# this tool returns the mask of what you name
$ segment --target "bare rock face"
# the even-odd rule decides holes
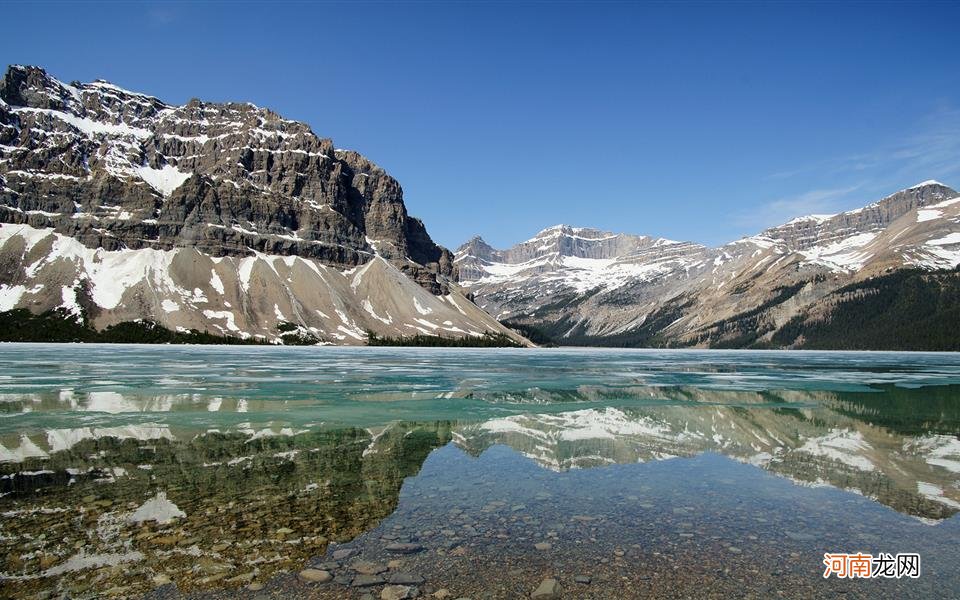
[[[12,66],[0,82],[0,312],[25,308],[36,314],[56,309],[100,329],[126,321],[151,320],[173,330],[191,330],[281,342],[287,333],[336,344],[363,344],[369,330],[381,336],[435,335],[457,337],[502,333],[523,341],[469,301],[454,283],[453,254],[433,242],[421,221],[406,214],[401,185],[386,172],[356,152],[336,149],[330,140],[316,136],[308,126],[247,103],[209,103],[194,99],[180,107],[103,82],[64,84],[37,67]]]
[[[834,215],[810,215],[713,249],[696,244],[564,226],[548,227],[529,240],[505,250],[494,249],[477,236],[458,249],[455,261],[463,284],[480,306],[501,320],[538,332],[555,343],[640,346],[783,347],[804,346],[804,331],[794,319],[828,321],[837,304],[866,292],[839,292],[842,288],[902,269],[947,270],[960,266],[960,194],[939,182],[928,181],[893,194],[863,208]]]
[[[191,102],[173,107],[155,98],[121,89],[103,81],[71,85],[63,84],[38,67],[10,67],[0,84],[0,140],[3,145],[0,167],[0,222],[50,227],[92,248],[125,249],[191,247],[213,256],[246,256],[253,250],[267,254],[309,257],[331,266],[352,267],[366,262],[379,253],[437,294],[446,290],[440,278],[453,276],[451,253],[433,243],[420,221],[407,215],[399,182],[356,152],[335,150],[330,140],[317,137],[306,124],[288,120],[252,104]]]
[[[899,191],[879,201],[859,209],[833,215],[811,215],[797,218],[783,225],[766,230],[759,235],[775,241],[784,248],[799,251],[844,240],[853,235],[875,233],[883,230],[899,218],[916,209],[935,204],[956,196],[957,192],[937,181],[928,181],[913,187]]]

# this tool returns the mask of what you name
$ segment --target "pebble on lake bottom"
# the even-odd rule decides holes
[[[318,583],[325,583],[331,581],[333,578],[332,574],[328,571],[310,568],[300,571],[299,576],[302,579],[309,582]]]
[[[557,580],[552,578],[549,578],[542,581],[538,588],[530,595],[531,599],[548,600],[559,598],[562,592],[562,588]]]

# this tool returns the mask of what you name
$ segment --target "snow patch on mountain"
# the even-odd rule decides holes
[[[168,164],[158,169],[153,168],[146,166],[137,167],[134,172],[149,185],[160,193],[165,197],[169,197],[175,189],[179,187],[192,176],[192,173],[185,173],[180,171],[174,166]]]
[[[876,233],[862,233],[822,246],[816,246],[801,252],[807,262],[824,266],[829,268],[852,271],[860,268],[870,256],[864,249],[877,235]]]
[[[386,336],[408,335],[411,329],[433,335],[440,333],[481,336],[486,331],[502,331],[500,324],[461,295],[453,292],[443,297],[432,296],[391,263],[379,257],[351,273],[342,273],[299,256],[278,256],[259,253],[246,257],[211,257],[188,248],[158,250],[150,248],[109,250],[88,248],[79,241],[48,229],[40,231],[28,226],[4,224],[0,227],[0,250],[8,261],[28,263],[22,266],[29,283],[0,284],[0,309],[27,308],[55,282],[56,302],[76,315],[80,314],[79,289],[102,310],[130,316],[118,320],[136,320],[143,305],[152,306],[149,317],[174,330],[197,329],[243,337],[279,341],[278,325],[293,321],[298,330],[345,343],[365,343],[367,329]],[[36,257],[26,258],[41,242],[49,250]],[[107,411],[111,400],[105,391],[98,406]],[[65,276],[71,285],[60,285]]]

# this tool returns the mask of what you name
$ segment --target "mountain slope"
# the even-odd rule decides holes
[[[37,67],[10,67],[0,84],[0,309],[29,308],[34,314],[55,309],[101,328],[120,322],[142,319],[155,321],[172,330],[194,329],[233,336],[277,341],[279,328],[298,331],[332,343],[363,343],[367,329],[383,336],[429,334],[460,336],[504,331],[500,325],[466,300],[451,283],[454,273],[451,252],[433,243],[420,221],[407,215],[399,183],[356,152],[335,149],[331,141],[317,137],[307,126],[250,104],[193,101],[179,107],[103,82],[64,84]]]
[[[908,267],[926,271],[949,270],[960,264],[960,194],[939,182],[929,181],[894,194],[861,209],[833,215],[803,217],[717,248],[564,226],[552,227],[510,250],[495,250],[477,237],[458,248],[455,260],[464,283],[485,310],[533,335],[559,343],[640,346],[757,347],[803,347],[807,342],[801,323],[828,322],[837,307],[860,299],[872,287],[864,282]],[[947,273],[944,279],[917,278],[918,284],[954,289],[958,275]],[[945,345],[931,342],[930,349],[960,348],[960,338]],[[788,322],[795,336],[778,333]],[[946,307],[942,318],[953,319],[954,309]],[[834,336],[828,347],[841,347]],[[922,334],[916,343],[925,347]]]

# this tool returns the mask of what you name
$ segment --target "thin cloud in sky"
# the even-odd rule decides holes
[[[811,190],[798,195],[777,199],[749,212],[742,212],[737,219],[738,225],[755,229],[760,229],[780,224],[799,216],[814,214],[831,214],[837,212],[845,199],[854,192],[860,190],[865,186],[861,183],[849,186]]]
[[[780,181],[815,178],[822,184],[811,190],[772,200],[739,215],[736,221],[739,226],[761,228],[774,226],[796,217],[810,214],[838,212],[852,208],[851,200],[857,205],[877,200],[902,186],[915,184],[928,179],[937,179],[948,185],[957,185],[960,180],[960,109],[947,107],[934,112],[918,122],[913,132],[871,151],[845,155],[820,161],[794,169],[770,174],[764,179]],[[854,177],[858,182],[849,183]]]
[[[941,110],[924,120],[916,133],[910,135],[901,142],[880,149],[873,153],[849,158],[850,167],[859,171],[877,170],[877,180],[896,180],[907,178],[922,180],[932,178],[947,178],[960,174],[960,109]]]
[[[177,13],[175,9],[167,5],[151,7],[147,12],[147,19],[150,25],[158,27],[162,27],[173,23],[177,18]]]
[[[792,169],[767,175],[768,180],[785,179],[818,172],[829,175],[876,170],[882,181],[903,177],[925,179],[960,174],[960,109],[947,107],[930,114],[919,122],[912,133],[908,133],[902,140],[891,142],[873,151],[844,155]]]

